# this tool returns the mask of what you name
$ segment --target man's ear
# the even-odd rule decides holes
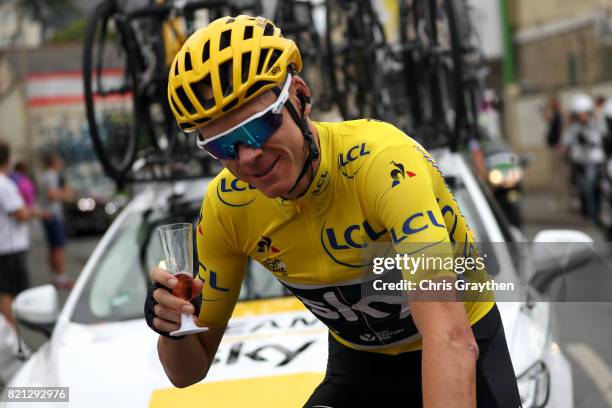
[[[295,74],[292,79],[292,101],[297,108],[300,113],[304,112],[303,113],[303,117],[308,117],[312,110],[311,95],[309,88],[302,78]]]

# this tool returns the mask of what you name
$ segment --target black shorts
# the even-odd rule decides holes
[[[327,371],[324,379],[311,396],[303,408],[314,408],[318,407],[333,408],[383,407],[387,408],[398,407],[405,408],[422,406],[421,369],[421,351],[403,353],[395,356],[349,349],[329,335],[329,351]],[[476,368],[477,384],[477,406],[485,408],[519,408],[521,404],[515,375],[507,346],[503,327],[497,305],[490,312],[472,327],[479,349],[479,357]]]
[[[13,253],[0,255],[0,293],[7,293],[15,296],[29,287],[29,275],[27,265],[27,252],[24,251]]]

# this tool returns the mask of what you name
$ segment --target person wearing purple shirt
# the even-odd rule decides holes
[[[14,167],[14,171],[8,177],[16,184],[19,191],[26,205],[30,208],[34,206],[36,194],[36,191],[34,183],[30,177],[28,172],[27,167],[23,162],[17,162]]]

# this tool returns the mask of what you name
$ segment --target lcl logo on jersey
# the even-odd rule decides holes
[[[323,171],[321,171],[321,173],[318,178],[316,183],[315,188],[312,193],[312,195],[318,195],[322,194],[330,185],[330,181],[329,172],[326,170]]]
[[[284,276],[288,275],[286,264],[282,260],[270,257],[280,252],[279,249],[272,245],[272,241],[270,237],[262,236],[261,237],[257,244],[257,252],[262,254],[266,257],[261,263],[269,270],[276,273],[280,273]]]
[[[230,179],[222,178],[217,185],[217,195],[220,201],[226,205],[234,207],[241,207],[249,204],[255,200],[256,196],[249,194],[244,196],[236,193],[257,189],[256,187],[248,184],[236,178]]]
[[[338,167],[340,171],[345,177],[349,178],[353,178],[357,173],[363,165],[363,162],[357,169],[353,170],[349,170],[346,166],[351,163],[362,157],[370,154],[366,147],[366,143],[362,143],[362,144],[351,147],[346,153],[347,154],[340,153],[338,157]]]
[[[393,167],[390,173],[392,180],[391,189],[398,185],[405,179],[406,175],[410,178],[414,177],[417,175],[410,171],[406,171],[404,165],[401,163],[397,163],[394,161],[389,162]]]
[[[446,228],[445,224],[437,220],[434,213],[430,210],[423,212],[417,212],[406,218],[402,224],[401,229],[397,230],[391,227],[390,234],[395,245],[407,239],[410,235],[414,235],[431,227],[436,228]]]
[[[341,229],[326,227],[326,223],[323,224],[320,237],[322,245],[327,255],[335,262],[341,265],[351,267],[361,267],[368,264],[355,264],[341,261],[338,257],[333,254],[337,251],[344,251],[353,249],[361,249],[367,247],[367,242],[360,242],[360,237],[364,231],[370,241],[376,241],[388,231],[385,230],[378,232],[366,220],[359,224],[354,224]]]
[[[215,290],[222,292],[228,292],[230,288],[224,288],[220,286],[217,282],[217,273],[212,270],[208,271],[205,265],[198,261],[200,270],[199,268],[198,276],[204,283],[208,282],[210,287]],[[213,299],[208,299],[211,300]]]

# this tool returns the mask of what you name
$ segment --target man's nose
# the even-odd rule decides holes
[[[263,154],[263,150],[261,148],[257,148],[246,146],[242,144],[238,144],[236,148],[237,150],[239,164],[243,165],[248,164],[253,164],[257,159],[259,157]]]

